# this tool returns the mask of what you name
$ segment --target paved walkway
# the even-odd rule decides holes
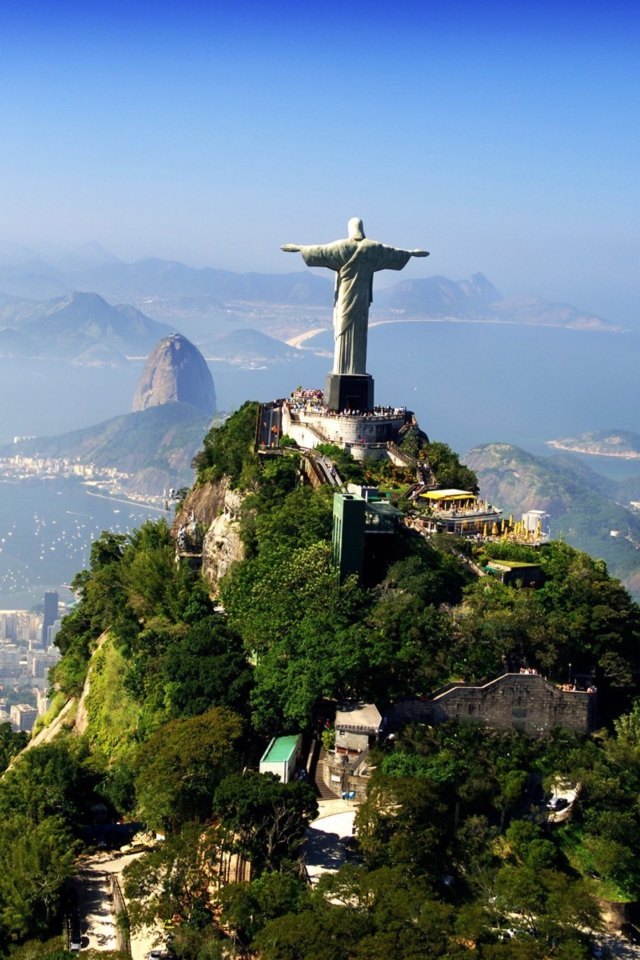
[[[640,956],[640,946],[629,943],[621,934],[616,934],[608,933],[603,935],[596,935],[596,938],[609,953],[618,960],[639,960]]]
[[[82,935],[81,946],[83,950],[89,948],[104,951],[116,949],[115,932],[115,919],[113,915],[108,879],[108,874],[116,874],[122,887],[122,872],[127,865],[140,856],[141,852],[121,854],[117,852],[100,851],[79,861],[77,874],[73,882],[78,890],[81,931]],[[131,937],[132,960],[145,960],[150,950],[157,948],[159,938],[158,931],[146,929]]]
[[[81,948],[104,951],[117,949],[115,919],[112,909],[108,880],[106,872],[95,869],[93,864],[86,860],[77,875],[74,884],[78,892],[78,906],[80,918]]]
[[[340,799],[320,801],[320,816],[309,825],[303,849],[307,870],[312,884],[316,884],[321,876],[325,873],[337,871],[348,859],[347,844],[353,837],[355,810],[354,804]]]

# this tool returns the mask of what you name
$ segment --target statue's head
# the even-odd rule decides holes
[[[365,236],[362,219],[355,217],[349,220],[348,225],[348,236],[350,240],[360,241],[366,238]]]

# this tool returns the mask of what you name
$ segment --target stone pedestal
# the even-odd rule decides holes
[[[329,373],[325,379],[324,401],[329,410],[339,412],[347,410],[365,412],[373,410],[374,402],[374,380],[369,374],[359,375],[344,375]]]

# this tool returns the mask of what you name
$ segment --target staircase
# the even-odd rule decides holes
[[[326,784],[323,779],[324,765],[324,759],[326,755],[324,747],[320,743],[320,748],[313,775],[313,778],[320,800],[327,800],[336,799],[339,795],[332,791]]]

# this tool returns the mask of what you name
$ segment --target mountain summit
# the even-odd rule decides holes
[[[214,414],[216,407],[216,398],[213,380],[205,359],[198,349],[181,334],[174,334],[160,341],[149,355],[135,392],[132,407],[133,412],[162,404],[178,402],[188,403],[210,415]]]

